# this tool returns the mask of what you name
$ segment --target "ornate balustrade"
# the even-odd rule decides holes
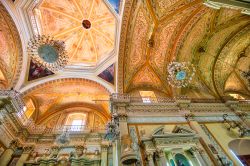
[[[31,124],[33,125],[29,125],[27,128],[31,135],[32,134],[59,134],[65,131],[66,131],[71,134],[77,134],[95,132],[101,133],[105,133],[106,129],[105,130],[105,126],[92,127],[85,125],[68,125],[56,126],[52,128],[47,127],[43,126],[35,125]]]
[[[236,101],[240,103],[250,103],[250,100],[241,100],[233,99],[231,98],[227,100],[213,99],[203,99],[189,98],[186,96],[178,96],[173,98],[161,97],[136,97],[125,94],[113,93],[110,97],[111,102],[122,102],[139,103],[172,103],[183,100],[189,101],[192,103],[226,103],[226,101]],[[149,99],[146,101],[142,99],[144,99]]]

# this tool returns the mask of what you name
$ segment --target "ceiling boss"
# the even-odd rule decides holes
[[[33,61],[42,66],[54,72],[58,72],[56,71],[61,70],[67,65],[69,59],[67,53],[65,49],[65,43],[62,41],[58,40],[54,40],[53,37],[42,35],[43,36],[37,35],[33,39],[32,38],[28,44],[28,53],[31,57]]]
[[[168,82],[171,86],[179,88],[184,87],[185,87],[191,82],[196,70],[195,71],[194,65],[188,62],[171,62],[168,66],[167,68],[168,72],[168,76],[167,78]]]

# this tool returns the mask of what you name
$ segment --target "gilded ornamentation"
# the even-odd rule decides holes
[[[16,84],[21,72],[21,68],[22,62],[23,59],[21,42],[18,30],[17,29],[14,22],[11,17],[8,13],[4,6],[0,3],[0,22],[1,26],[0,33],[0,61],[1,59],[0,66],[0,79],[5,82],[4,85],[4,89],[8,89],[12,87]],[[4,76],[3,78],[1,77]]]

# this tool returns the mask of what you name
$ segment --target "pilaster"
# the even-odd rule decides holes
[[[9,147],[7,148],[1,156],[0,159],[1,166],[7,166],[10,161],[12,157],[12,155],[18,146],[19,142],[18,144],[18,140],[12,140],[10,143]]]
[[[23,166],[25,162],[26,162],[29,157],[31,153],[34,149],[34,147],[32,146],[24,146],[23,148],[23,152],[16,165],[17,166]]]

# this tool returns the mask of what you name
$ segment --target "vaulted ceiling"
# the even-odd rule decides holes
[[[241,71],[245,71],[249,68],[250,62],[250,16],[242,15],[238,10],[224,9],[216,10],[206,7],[201,0],[161,0],[157,1],[145,0],[128,0],[125,4],[122,27],[119,56],[119,73],[118,80],[119,92],[124,93],[134,93],[140,90],[153,90],[161,93],[165,96],[173,97],[183,95],[194,98],[222,98],[230,94],[239,94],[246,98],[250,98],[250,89],[246,79],[242,76]],[[194,79],[188,87],[180,89],[175,88],[169,85],[167,81],[167,66],[171,61],[190,62],[195,66],[196,70]]]
[[[19,37],[19,33],[11,17],[3,5],[0,2],[0,56],[0,88],[3,89],[10,88],[15,85],[16,82],[19,77],[22,61],[22,49],[21,42]]]
[[[75,108],[79,112],[83,111],[84,112],[95,111],[107,118],[109,117],[108,101],[110,93],[106,88],[96,82],[84,79],[70,78],[66,79],[61,79],[47,82],[29,90],[24,93],[24,100],[26,103],[27,109],[33,109],[28,106],[35,107],[35,111],[32,116],[36,123],[40,123],[44,120],[53,115],[57,113],[67,112],[67,110]],[[32,104],[29,104],[30,101],[32,101]]]

